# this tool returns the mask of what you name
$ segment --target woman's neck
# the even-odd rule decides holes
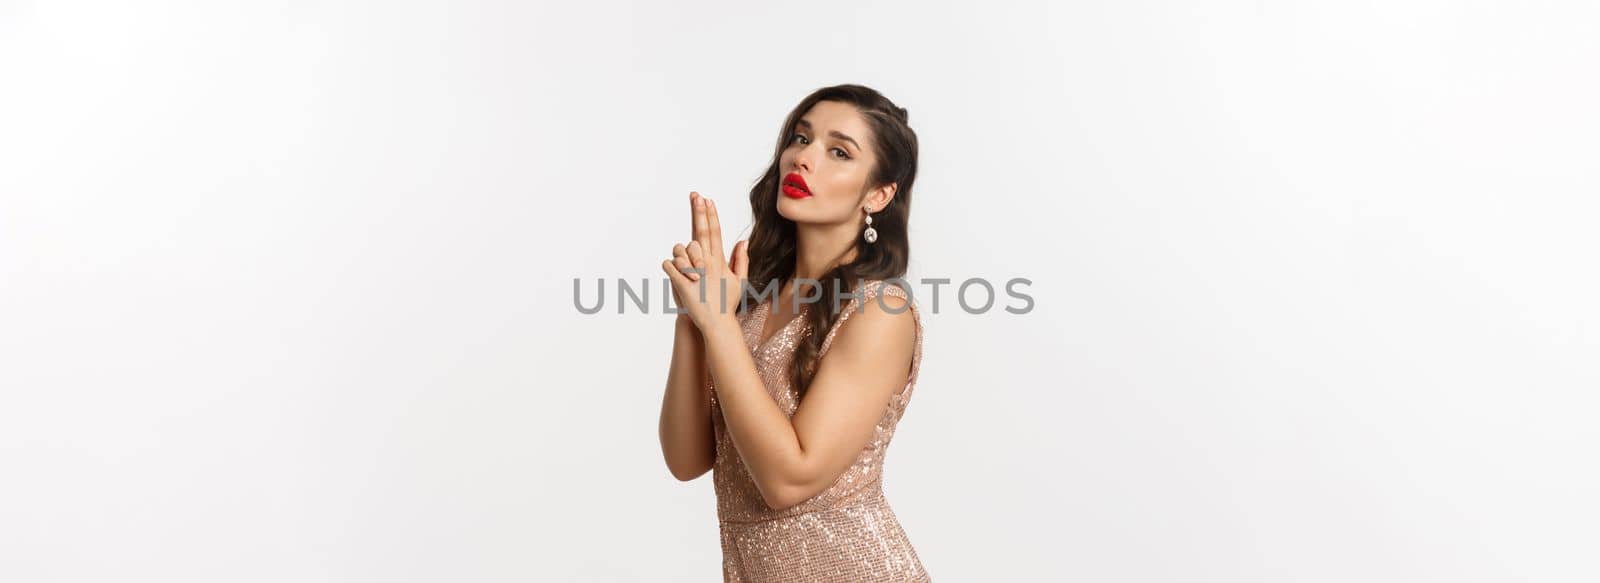
[[[800,226],[797,230],[797,250],[794,273],[796,279],[818,280],[834,267],[853,260],[855,253],[855,226],[848,223],[836,225],[810,225]]]

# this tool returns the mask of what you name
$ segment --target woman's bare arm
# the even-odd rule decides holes
[[[732,261],[722,259],[721,229],[713,201],[695,201],[694,240],[687,246],[688,262],[699,271],[700,285],[686,275],[676,247],[673,259],[661,262],[680,301],[701,333],[708,371],[728,436],[768,507],[783,509],[813,497],[838,478],[868,444],[894,392],[906,386],[914,357],[918,320],[907,299],[868,293],[845,308],[861,311],[845,322],[841,313],[833,350],[819,360],[805,398],[791,417],[782,410],[765,385],[738,318],[722,301],[737,294],[748,276],[748,257],[737,247]],[[716,307],[706,294],[690,295],[709,286],[719,289]],[[736,293],[728,294],[730,284]]]
[[[823,491],[842,475],[874,436],[875,427],[896,391],[905,387],[914,357],[916,324],[908,302],[897,296],[868,297],[850,318],[841,324],[831,350],[820,360],[808,391],[792,417],[786,416],[768,392],[737,322],[722,319],[702,333],[726,431],[768,507],[778,510],[793,506]]]
[[[709,375],[706,362],[706,351],[703,336],[687,312],[677,315],[675,326],[675,337],[659,422],[659,437],[666,465],[673,476],[682,481],[689,481],[709,471],[714,464],[715,448],[710,408]],[[691,239],[696,235],[695,202],[699,196],[697,192],[691,192],[688,200],[691,212]],[[674,245],[674,254],[679,257],[678,268],[685,269],[692,267],[682,245]],[[674,290],[675,305],[683,306],[682,298]],[[689,274],[690,278],[697,281],[699,274]]]
[[[673,476],[682,481],[692,480],[710,470],[715,458],[715,446],[712,427],[709,394],[705,389],[707,376],[705,346],[701,333],[687,315],[679,314],[675,326],[675,339],[660,416],[659,435],[663,454],[668,468]]]

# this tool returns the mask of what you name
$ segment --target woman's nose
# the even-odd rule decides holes
[[[795,154],[793,161],[796,171],[804,170],[809,171],[810,165],[809,160],[808,147]]]

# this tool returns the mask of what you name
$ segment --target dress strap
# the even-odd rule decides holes
[[[878,295],[889,295],[906,299],[915,323],[915,340],[912,367],[908,381],[914,381],[920,364],[923,327],[920,316],[920,309],[906,290],[899,286],[882,280],[870,280],[864,284],[860,290],[856,292],[861,298],[853,298],[843,307],[838,319],[830,329],[820,349],[818,359],[826,354],[843,324],[854,314],[864,309],[860,303],[862,298],[868,301],[877,301]]]

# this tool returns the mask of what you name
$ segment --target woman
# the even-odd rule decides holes
[[[673,258],[662,262],[681,308],[660,421],[660,438],[667,465],[676,478],[687,481],[713,469],[725,581],[929,581],[929,577],[885,499],[880,478],[885,451],[908,402],[920,364],[922,331],[919,311],[902,284],[909,256],[907,223],[917,163],[917,139],[907,124],[907,113],[874,90],[857,84],[819,89],[801,101],[785,120],[772,163],[749,196],[755,222],[750,239],[736,244],[729,259],[724,260],[717,204],[692,192],[693,240],[673,247]]]

